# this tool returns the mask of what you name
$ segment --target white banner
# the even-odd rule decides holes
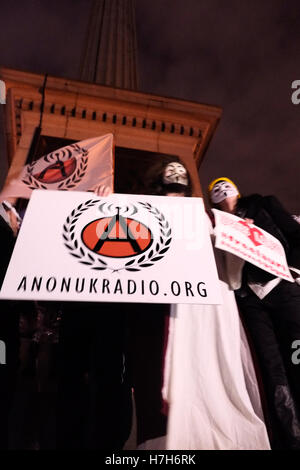
[[[107,134],[102,136],[88,139],[80,142],[75,143],[52,152],[25,166],[19,175],[12,176],[9,182],[0,194],[0,200],[12,197],[30,198],[32,191],[37,189],[52,190],[70,190],[83,191],[94,190],[100,185],[104,185],[112,189],[113,185],[113,134]]]
[[[202,198],[192,198],[114,194],[104,199],[91,193],[50,191],[33,191],[0,294],[0,298],[17,299],[132,302],[216,304],[222,303],[217,272]]]
[[[274,237],[267,232],[253,224],[249,224],[247,221],[236,216],[213,208],[215,219],[215,236],[216,234],[215,246],[220,249],[227,251],[247,261],[276,276],[291,282],[294,282],[288,267],[284,249],[280,242]]]

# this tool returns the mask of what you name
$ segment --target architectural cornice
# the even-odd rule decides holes
[[[177,155],[187,162],[193,160],[199,169],[206,149],[220,119],[222,110],[218,107],[187,101],[78,81],[48,76],[45,92],[44,108],[41,134],[68,139],[80,140],[110,132],[114,133],[116,146],[146,150]],[[5,81],[7,90],[6,121],[6,130],[8,146],[8,162],[14,161],[15,170],[21,168],[26,159],[34,131],[40,120],[44,75],[4,68],[0,68],[0,79]]]

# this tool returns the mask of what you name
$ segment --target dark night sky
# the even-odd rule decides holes
[[[290,211],[300,214],[300,103],[297,107],[291,103],[291,82],[300,78],[300,0],[136,0],[138,34],[140,86],[141,91],[187,99],[223,107],[223,117],[208,150],[200,173],[202,184],[206,185],[214,177],[227,175],[235,180],[243,193],[260,192],[264,194],[276,194]],[[77,78],[82,45],[88,18],[91,0],[62,0],[58,1],[36,0],[1,0],[0,63],[5,66],[72,78]]]

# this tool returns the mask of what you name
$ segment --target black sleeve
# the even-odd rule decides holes
[[[9,263],[14,246],[15,240],[13,233],[11,229],[4,219],[0,215],[0,289]]]
[[[287,240],[289,245],[288,264],[293,267],[300,269],[300,225],[284,208],[276,197],[272,196],[267,196],[263,198],[263,206],[265,210],[269,213],[273,220],[276,224]]]

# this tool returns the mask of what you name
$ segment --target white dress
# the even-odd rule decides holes
[[[143,444],[139,449],[204,450],[238,450],[271,449],[263,417],[257,383],[248,345],[240,321],[234,295],[226,282],[220,280],[223,301],[223,305],[173,305],[171,309],[170,328],[166,358],[163,394],[169,405],[168,427],[166,436]],[[220,279],[224,279],[223,264],[223,252],[216,250],[215,254]]]

